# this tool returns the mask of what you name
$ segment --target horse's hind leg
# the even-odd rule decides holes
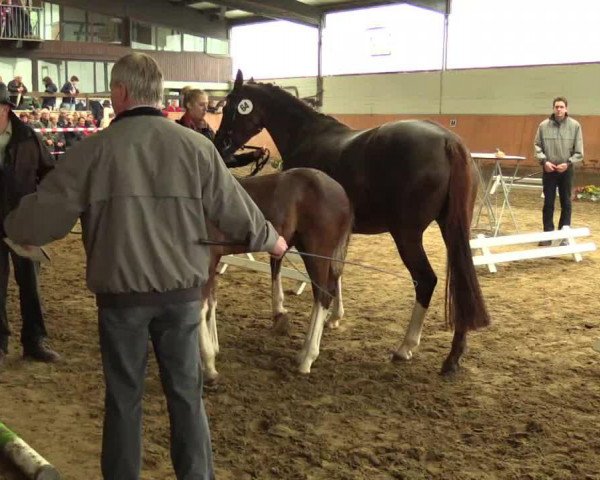
[[[217,300],[216,293],[215,289],[216,285],[213,285],[213,289],[207,300],[208,300],[208,308],[209,312],[208,327],[209,337],[212,343],[215,355],[219,354],[219,344],[217,328],[216,309],[217,311]]]
[[[391,232],[401,257],[410,274],[415,285],[416,299],[412,312],[408,328],[403,341],[392,353],[392,360],[411,360],[413,352],[419,345],[425,315],[429,306],[432,295],[437,282],[437,278],[430,264],[423,248],[422,231],[399,229]]]
[[[309,330],[306,335],[304,344],[302,349],[297,356],[299,363],[299,371],[306,374],[310,373],[311,365],[317,358],[319,354],[321,338],[327,313],[335,288],[335,283],[328,282],[329,262],[319,259],[314,259],[305,257],[304,260],[305,265],[312,282],[313,298],[313,305],[311,313]]]
[[[281,278],[281,271],[282,259],[270,258],[271,272],[272,294],[273,329],[274,333],[285,334],[289,333],[290,326],[287,311],[284,306],[284,295]]]
[[[336,280],[335,295],[332,302],[331,313],[326,322],[328,328],[334,329],[339,327],[340,321],[343,317],[345,312],[344,311],[343,301],[342,294],[342,281],[341,276]]]
[[[218,375],[215,365],[216,352],[207,323],[207,318],[210,309],[209,304],[209,298],[212,294],[212,290],[210,287],[204,291],[205,295],[203,299],[202,304],[199,328],[200,352],[205,379],[208,383],[216,379]]]

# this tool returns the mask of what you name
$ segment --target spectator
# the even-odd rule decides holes
[[[76,95],[80,91],[76,88],[79,81],[78,76],[72,75],[69,81],[65,82],[60,91],[62,94],[68,95],[63,98],[60,108],[65,108],[69,110],[75,110],[76,99]]]
[[[179,106],[179,100],[177,99],[171,99],[169,100],[168,101],[168,105],[166,109],[164,110],[167,112],[180,112],[184,110]]]
[[[25,112],[21,112],[23,113],[20,113],[19,118],[24,124],[29,124],[29,114]]]
[[[568,115],[567,106],[567,99],[563,97],[556,97],[553,101],[553,114],[539,125],[534,142],[535,155],[543,169],[543,175],[542,180],[544,197],[543,216],[543,225],[544,231],[554,231],[554,208],[557,186],[559,191],[561,210],[558,227],[570,226],[572,206],[571,201],[571,193],[573,177],[573,166],[583,160],[583,145],[582,130],[580,124]],[[549,246],[551,241],[541,241],[538,246]],[[562,242],[566,244],[566,239]]]
[[[32,124],[33,127],[37,129],[50,129],[55,127],[51,123],[48,109],[42,109],[40,115],[40,119]],[[41,132],[42,142],[50,152],[53,152],[57,140],[56,137],[56,132]]]
[[[43,82],[45,86],[45,92],[53,94],[57,93],[58,89],[56,85],[49,76],[43,77]],[[42,97],[42,108],[46,108],[51,110],[55,108],[56,104],[56,99],[55,95],[50,97]]]
[[[14,106],[9,99],[7,88],[0,88],[0,164],[0,224],[12,209],[16,208],[22,197],[36,190],[38,181],[44,177],[53,167],[53,159],[42,146],[39,139],[31,129],[22,123],[12,110]],[[0,241],[0,364],[2,364],[8,352],[8,339],[10,332],[6,308],[7,300],[7,290],[10,268],[9,258],[12,262],[15,278],[18,285],[22,320],[21,341],[24,356],[37,361],[48,362],[56,361],[60,356],[46,345],[47,332],[45,327],[38,286],[38,264],[11,251],[4,241]],[[5,236],[3,228],[0,228],[1,237]]]
[[[64,153],[66,147],[66,143],[65,136],[63,132],[55,132],[53,140],[54,140],[54,147],[53,152],[55,155],[55,159],[58,160],[61,153]],[[49,115],[51,128],[58,128],[58,116],[56,113],[52,113]]]
[[[16,105],[17,108],[21,106],[23,102],[23,97],[28,91],[22,80],[22,76],[18,75],[8,83],[7,87],[10,94],[10,100],[12,104]]]

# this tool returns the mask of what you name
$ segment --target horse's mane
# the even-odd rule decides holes
[[[338,125],[344,125],[333,117],[319,112],[305,102],[278,86],[272,83],[266,83],[251,81],[246,82],[246,85],[256,87],[263,91],[266,91],[270,96],[270,100],[275,102],[283,108],[293,114],[306,118],[317,119],[331,126]],[[289,103],[293,103],[298,109],[294,111],[289,111]]]

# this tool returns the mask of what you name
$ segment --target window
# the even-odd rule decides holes
[[[48,61],[40,60],[37,62],[38,74],[38,91],[44,91],[44,86],[42,80],[44,77],[49,76],[57,86],[59,90],[66,80],[66,62],[59,60],[46,60]]]
[[[106,66],[104,62],[95,62],[95,92],[104,92],[108,91],[107,87],[106,70]]]
[[[111,17],[95,13],[88,12],[88,41],[92,42],[109,43],[113,43],[120,44],[122,41],[122,30],[123,22],[121,18],[115,17]]]
[[[156,27],[156,32],[157,46],[158,50],[166,51],[170,51],[181,52],[181,33],[175,30],[169,28],[161,27]]]
[[[155,29],[151,25],[138,22],[132,22],[131,31],[131,44],[132,48],[137,49],[155,50]]]
[[[405,5],[391,5],[344,12],[327,14],[326,25],[323,35],[323,74],[328,75],[426,70],[438,70],[442,68],[443,54],[442,50],[444,29],[444,16],[440,13],[404,4]]]
[[[95,77],[94,62],[90,61],[67,61],[67,74],[68,78],[74,75],[79,78],[78,90],[83,93],[95,92],[94,79]]]
[[[12,58],[6,57],[4,58],[0,57],[0,76],[5,84],[12,80],[15,76],[19,75],[23,77],[23,82],[30,92],[32,89],[32,63],[30,59],[22,58]]]
[[[204,37],[196,36],[188,34],[183,34],[183,51],[192,52],[204,52]]]
[[[60,9],[59,5],[43,2],[43,23],[42,38],[45,40],[58,40],[60,37]]]
[[[314,28],[285,21],[272,22],[246,25],[233,28],[231,34],[231,54],[233,62],[233,71],[240,69],[249,76],[256,78],[270,78],[304,76],[317,76],[317,47],[318,31]],[[265,58],[273,59],[266,63]]]
[[[206,53],[212,54],[225,55],[229,55],[229,43],[227,40],[223,40],[207,37],[206,40]]]
[[[452,12],[449,18],[448,45],[448,68],[465,68],[593,62],[600,61],[598,24],[600,24],[600,2],[585,0],[525,0],[452,0]]]
[[[86,17],[86,12],[80,9],[69,7],[63,7],[62,30],[61,28],[62,39],[66,41],[72,41],[85,42],[87,38]]]

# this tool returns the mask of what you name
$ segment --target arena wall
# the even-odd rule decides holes
[[[600,63],[571,65],[477,69],[448,71],[335,76],[324,78],[324,101],[322,112],[333,115],[354,128],[367,128],[395,119],[426,118],[451,128],[464,138],[472,151],[493,151],[497,147],[508,153],[527,157],[525,164],[534,166],[535,162],[531,159],[533,139],[538,123],[551,113],[551,103],[555,96],[562,95],[568,97],[570,113],[583,125],[585,157],[584,169],[600,170],[600,141],[595,134],[600,126],[600,91],[597,87],[597,80],[600,76]],[[316,78],[271,79],[280,86],[297,86],[300,97],[316,95]],[[451,120],[456,120],[456,127],[450,127]]]

